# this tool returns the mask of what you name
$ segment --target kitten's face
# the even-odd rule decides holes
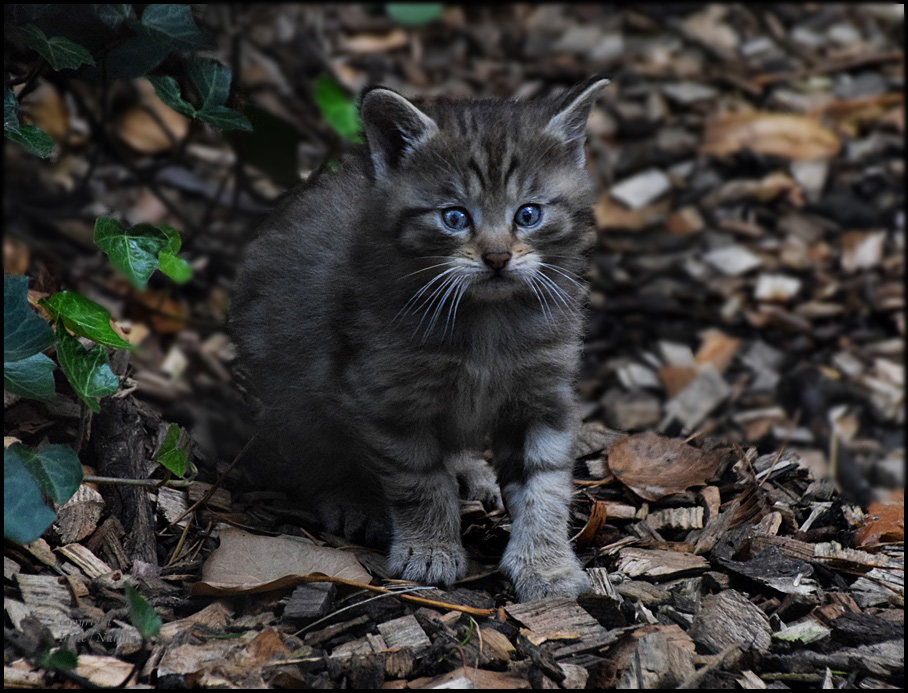
[[[442,302],[466,297],[486,301],[504,300],[519,292],[537,297],[540,307],[568,302],[562,285],[575,281],[586,245],[594,190],[583,162],[583,127],[598,89],[591,85],[560,107],[548,102],[482,101],[441,101],[421,110],[399,97],[383,106],[405,109],[380,125],[404,126],[399,141],[379,139],[389,131],[369,130],[368,112],[363,114],[388,218],[394,219],[392,240],[400,254],[408,260],[409,281]]]

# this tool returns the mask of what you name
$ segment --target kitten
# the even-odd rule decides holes
[[[594,187],[585,170],[585,124],[594,101],[609,80],[597,76],[577,86],[559,99],[411,101],[385,87],[366,90],[359,106],[367,144],[343,159],[339,169],[288,195],[249,248],[237,278],[230,322],[241,361],[263,403],[260,438],[276,448],[282,461],[274,469],[256,468],[286,489],[308,494],[327,529],[377,541],[390,520],[390,570],[408,580],[448,584],[465,574],[466,560],[460,537],[458,479],[489,503],[498,499],[489,467],[477,457],[490,436],[497,478],[512,521],[511,537],[501,563],[521,600],[581,593],[589,584],[568,540],[568,512],[572,492],[570,451],[578,418],[573,385],[580,352],[585,288],[579,279],[592,243]]]

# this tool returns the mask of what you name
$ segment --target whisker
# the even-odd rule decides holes
[[[552,324],[551,312],[548,306],[548,303],[543,294],[541,293],[534,277],[532,275],[527,277],[530,286],[538,300],[544,317],[549,324]]]
[[[453,337],[456,321],[457,311],[461,301],[466,291],[469,286],[469,282],[466,281],[467,277],[464,277],[464,281],[454,301],[453,309],[453,313],[451,325],[451,333]]]
[[[539,262],[540,266],[545,267],[554,271],[561,275],[576,285],[580,289],[585,292],[587,291],[587,287],[581,284],[566,273],[568,271],[550,264]],[[574,274],[574,278],[583,279],[577,275]]]
[[[415,271],[402,276],[397,279],[397,282],[419,273],[423,272],[440,267],[447,266],[456,265],[457,263],[453,261],[436,264],[425,268],[423,268]]]
[[[401,319],[411,312],[412,307],[422,294],[426,292],[432,284],[448,274],[458,269],[455,267],[444,271],[431,279],[419,289],[414,294],[401,309],[392,321],[392,325],[399,317]]]
[[[442,293],[451,283],[457,279],[457,275],[446,278],[420,306],[418,310],[422,311],[422,316],[410,338],[416,335],[423,323],[436,300],[440,297]]]
[[[565,300],[567,299],[576,304],[577,302],[563,291],[551,278],[545,275],[540,272],[535,276],[548,287],[550,295],[572,313],[576,315],[579,314],[577,309]]]
[[[450,285],[437,306],[427,327],[424,335],[423,342],[427,338],[429,333],[431,332],[435,325],[442,309],[448,299],[459,285],[463,278],[462,275],[458,275]],[[444,332],[442,336],[444,338]]]

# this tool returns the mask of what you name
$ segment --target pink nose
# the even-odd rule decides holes
[[[483,259],[486,265],[495,270],[501,270],[507,265],[513,253],[506,251],[497,251],[495,252],[490,252],[483,255]]]

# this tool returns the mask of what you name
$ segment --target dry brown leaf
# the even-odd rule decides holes
[[[166,105],[157,97],[151,84],[145,78],[136,81],[137,87],[143,98],[145,106],[133,106],[117,122],[116,133],[119,138],[136,151],[147,154],[155,154],[168,151],[187,134],[190,121]],[[162,129],[162,123],[166,130]]]
[[[530,689],[531,685],[528,679],[499,672],[480,669],[471,666],[466,668],[462,667],[453,671],[432,678],[426,677],[404,682],[407,688],[416,689],[499,689]]]
[[[37,88],[30,92],[21,105],[29,123],[34,124],[57,141],[62,141],[69,131],[69,113],[57,88],[49,82],[41,80]]]
[[[315,573],[367,583],[371,581],[371,576],[360,564],[353,554],[329,547],[321,547],[299,538],[287,536],[269,537],[256,535],[233,528],[221,530],[221,544],[209,557],[203,566],[202,581],[193,585],[193,594],[233,594],[263,592],[283,588],[300,582],[299,577]]]
[[[576,545],[578,549],[584,549],[592,542],[597,532],[605,523],[607,519],[607,503],[603,501],[595,500],[591,509],[590,515],[585,525],[576,538]]]
[[[840,151],[841,144],[837,134],[820,124],[819,119],[800,115],[754,111],[752,112],[726,113],[711,120],[707,124],[701,149],[702,153],[722,156],[731,154],[743,149],[748,149],[761,154],[806,160],[834,156]]]
[[[740,339],[730,337],[718,330],[709,330],[705,335],[702,343],[695,357],[697,364],[711,364],[720,374],[725,372],[733,359],[741,343]]]
[[[608,465],[615,477],[642,498],[652,501],[658,500],[665,496],[682,492],[692,486],[702,486],[715,472],[721,459],[720,451],[704,452],[680,441],[646,432],[633,435],[614,444],[609,450]]]
[[[680,365],[669,365],[659,369],[659,376],[669,398],[673,397],[680,392],[691,382],[696,379],[699,371],[694,366]]]
[[[185,329],[187,320],[189,316],[189,308],[187,303],[177,299],[171,298],[169,292],[151,290],[139,291],[132,289],[129,307],[130,317],[138,322],[147,323],[153,332],[160,334],[175,334]]]
[[[357,54],[366,54],[388,52],[406,46],[409,41],[409,34],[400,27],[384,35],[366,34],[361,34],[341,41],[340,47],[342,51]]]
[[[855,544],[859,549],[883,542],[895,542],[904,540],[904,490],[900,489],[892,492],[885,501],[872,503],[868,508],[867,516],[855,536]]]
[[[28,247],[24,242],[9,235],[4,235],[3,242],[3,253],[4,275],[22,275],[27,271],[29,262],[30,255]]]
[[[609,229],[631,231],[643,230],[663,222],[671,210],[671,201],[668,199],[633,210],[629,210],[615,201],[605,192],[594,207],[594,213],[597,225],[600,229]]]

